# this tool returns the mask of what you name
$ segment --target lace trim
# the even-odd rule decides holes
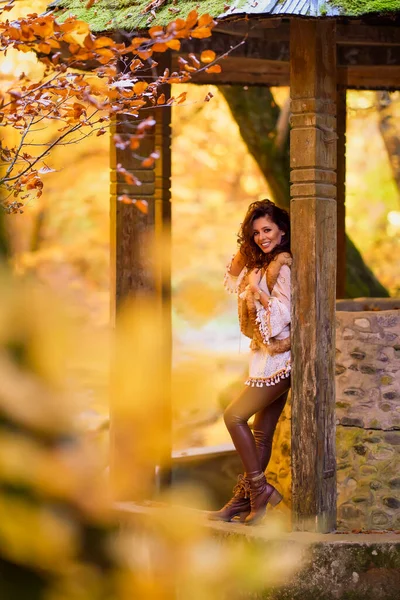
[[[270,344],[271,332],[271,326],[270,322],[272,301],[269,298],[267,307],[261,306],[257,307],[256,312],[256,316],[255,321],[258,326],[263,342],[266,346]]]
[[[276,384],[280,381],[284,379],[289,377],[291,372],[291,366],[289,361],[284,368],[270,376],[265,378],[249,378],[244,384],[248,386],[255,387],[271,386]]]
[[[235,255],[231,255],[233,256],[227,265],[224,277],[223,283],[224,287],[228,292],[232,294],[237,292],[238,288],[246,273],[246,268],[244,267],[239,275],[237,276],[231,274],[230,271]]]

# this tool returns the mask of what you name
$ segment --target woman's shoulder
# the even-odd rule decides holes
[[[281,252],[275,256],[271,262],[269,266],[271,269],[280,271],[278,270],[284,265],[288,265],[286,266],[291,267],[292,263],[292,257],[290,253],[288,252]]]
[[[268,266],[267,271],[267,286],[271,292],[278,278],[280,272],[282,268],[286,266],[290,269],[292,262],[292,258],[289,252],[280,252],[271,262]]]

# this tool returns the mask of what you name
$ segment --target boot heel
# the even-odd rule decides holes
[[[283,497],[275,488],[268,501],[269,504],[274,507],[278,505],[283,499]]]

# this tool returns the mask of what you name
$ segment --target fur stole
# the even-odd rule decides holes
[[[290,350],[290,337],[282,340],[278,340],[271,338],[267,347],[264,343],[257,320],[257,313],[255,303],[252,294],[247,294],[245,298],[239,297],[245,290],[248,284],[248,274],[245,275],[240,284],[238,291],[238,305],[240,328],[243,334],[252,339],[251,349],[256,350],[263,346],[268,348],[270,354],[274,355],[280,353]],[[277,281],[281,267],[284,265],[291,267],[292,259],[289,253],[282,252],[270,263],[266,269],[266,280],[269,292],[271,293]]]

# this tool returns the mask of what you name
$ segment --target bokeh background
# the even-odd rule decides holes
[[[215,87],[186,85],[188,102],[173,109],[172,245],[173,328],[173,395],[175,423],[175,447],[219,444],[229,440],[224,427],[216,419],[232,385],[241,377],[246,368],[248,343],[238,332],[235,298],[228,296],[221,287],[225,266],[236,247],[236,234],[247,205],[254,200],[271,196],[267,183],[247,150],[223,97]],[[43,197],[27,202],[22,215],[8,215],[13,267],[18,274],[29,274],[53,290],[63,299],[81,323],[101,329],[107,329],[109,314],[109,136],[85,139],[82,143],[57,148],[47,163],[56,171],[46,175]],[[400,245],[400,192],[396,185],[380,131],[376,96],[375,92],[351,91],[348,95],[346,229],[370,268],[393,296],[400,294],[400,284],[397,261]],[[11,52],[0,63],[0,85],[5,89],[15,75],[23,71],[33,73],[40,68],[32,54],[17,55]],[[82,418],[95,421],[108,415],[108,407],[100,402],[91,382],[90,373],[79,372],[81,379],[87,382],[82,398]],[[43,10],[47,3],[37,0],[33,2],[20,1],[13,14]],[[400,116],[400,93],[390,95],[393,118]],[[276,101],[283,106],[289,94],[287,87],[272,90]],[[39,134],[43,142],[52,140],[52,129],[48,128]],[[211,102],[204,102],[204,98],[210,90],[213,95]],[[71,369],[80,372],[82,368],[71,361]],[[15,133],[9,131],[10,144]],[[95,385],[107,385],[105,379]]]

